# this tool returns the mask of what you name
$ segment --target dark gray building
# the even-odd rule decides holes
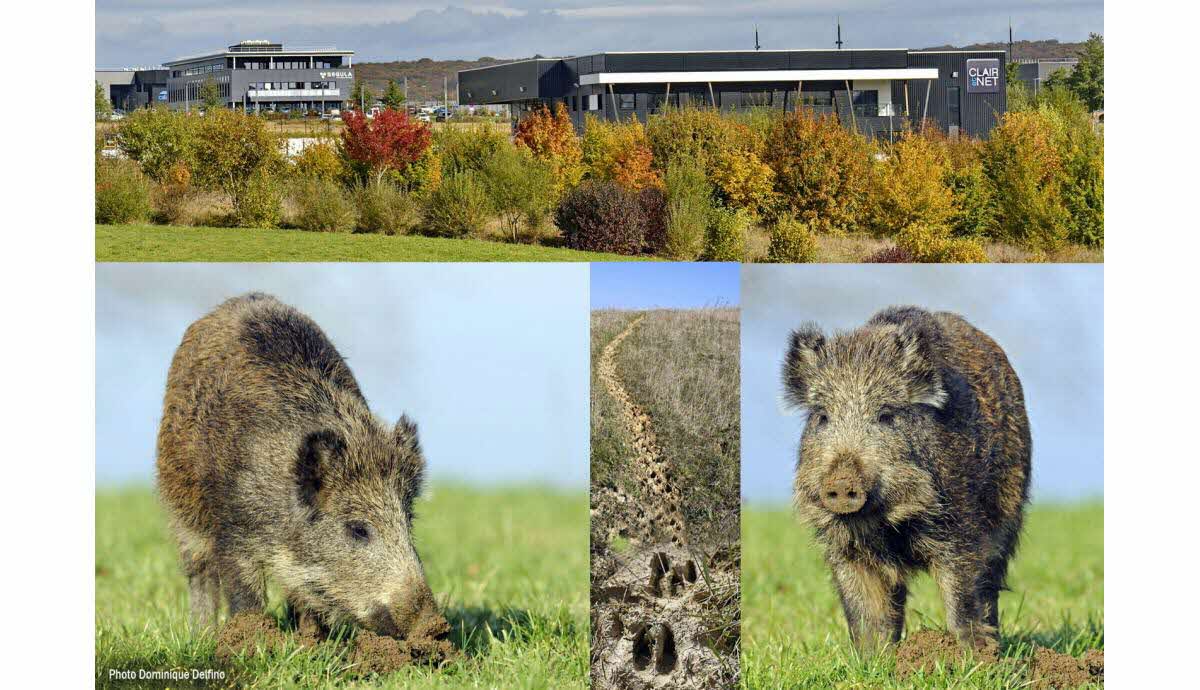
[[[798,107],[837,115],[842,123],[870,136],[887,136],[927,119],[948,133],[986,136],[1006,109],[1004,51],[915,51],[903,49],[662,52],[622,52],[553,59],[536,59],[461,71],[458,75],[460,104],[509,104],[515,121],[535,107],[564,103],[578,129],[588,114],[609,120],[650,117],[666,105],[716,107],[726,111],[763,106],[794,110]]]
[[[95,79],[104,91],[114,109],[122,111],[129,111],[159,102],[165,104],[167,96],[166,85],[168,69],[138,69],[99,69],[95,71]]]
[[[339,108],[349,98],[353,82],[352,51],[326,47],[296,47],[268,41],[242,41],[223,50],[174,60],[164,63],[170,73],[167,80],[167,104],[174,109],[190,110],[199,106],[201,88],[210,78],[217,84],[221,99],[227,107],[260,111],[295,112],[323,112]]]

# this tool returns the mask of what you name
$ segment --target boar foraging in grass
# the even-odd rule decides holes
[[[928,570],[941,590],[948,628],[965,644],[981,647],[998,638],[998,596],[1018,540],[1029,485],[1031,441],[1021,385],[1004,352],[992,339],[955,314],[933,313],[914,307],[895,307],[878,313],[860,329],[827,337],[814,325],[806,324],[792,334],[783,372],[787,400],[809,414],[800,444],[793,497],[800,516],[814,527],[833,575],[854,645],[865,653],[901,639],[909,576]]]
[[[404,417],[390,429],[373,416],[348,366],[318,326],[310,319],[268,295],[252,294],[227,301],[188,328],[170,366],[157,448],[158,489],[169,514],[189,586],[193,618],[199,626],[213,625],[223,594],[232,615],[263,609],[266,579],[281,585],[293,609],[313,614],[326,625],[357,624],[384,635],[403,636],[419,621],[435,615],[435,603],[412,540],[412,504],[420,489],[424,467],[415,426]]]

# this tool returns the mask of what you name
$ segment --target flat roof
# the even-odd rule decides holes
[[[297,46],[282,44],[274,44],[283,46],[277,49],[272,46],[232,46],[205,53],[182,57],[163,62],[166,67],[207,59],[222,57],[275,57],[293,54],[318,55],[353,55],[353,50],[338,49],[334,46]]]
[[[831,53],[876,52],[902,52],[908,54],[975,54],[984,53],[1007,54],[1004,49],[956,50],[924,50],[904,48],[796,48],[794,49],[759,49],[678,50],[612,51],[604,51],[579,55],[556,57],[543,57],[527,58],[459,70],[459,73],[489,69],[528,62],[572,60],[607,55],[651,55],[662,54],[695,55],[742,53],[800,53],[827,52]]]

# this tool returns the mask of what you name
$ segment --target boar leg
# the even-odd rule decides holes
[[[1006,559],[1000,558],[990,561],[978,585],[978,598],[981,609],[981,617],[984,623],[995,631],[995,635],[998,639],[999,624],[998,613],[998,600],[1000,591],[1004,588],[1005,578],[1008,564]]]
[[[978,648],[991,640],[998,640],[997,628],[986,620],[987,607],[979,585],[989,577],[989,565],[972,556],[968,555],[955,558],[949,563],[932,567],[933,574],[941,592],[948,628],[963,644]]]
[[[898,642],[903,630],[907,590],[906,584],[896,572],[856,562],[836,564],[833,569],[836,583],[852,641],[859,652],[864,655],[870,655],[884,646]]]
[[[220,595],[219,581],[212,569],[205,567],[199,567],[187,572],[191,613],[194,626],[201,631],[214,625],[219,605]]]
[[[231,617],[245,611],[260,611],[264,608],[265,604],[261,588],[253,586],[253,581],[245,576],[239,569],[227,569],[228,576],[222,579],[222,584],[229,602],[229,613]]]

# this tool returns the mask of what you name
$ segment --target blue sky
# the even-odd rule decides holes
[[[787,502],[803,416],[786,410],[781,398],[780,368],[789,332],[805,321],[815,321],[827,331],[856,328],[882,308],[903,303],[957,312],[996,340],[1004,348],[1024,387],[1033,438],[1033,499],[1075,499],[1103,495],[1103,267],[1095,265],[975,265],[971,266],[835,265],[755,266],[742,269],[742,495],[755,502]]]
[[[690,308],[720,306],[737,306],[739,299],[739,265],[731,263],[595,263],[591,265],[591,309],[619,308],[624,309],[673,308]]]
[[[96,0],[96,62],[99,67],[148,66],[173,58],[216,49],[243,39],[262,38],[297,44],[331,44],[356,51],[357,59],[370,61],[492,57],[517,58],[544,55],[578,55],[604,51],[730,49],[752,49],[756,24],[763,47],[770,49],[833,47],[836,19],[840,14],[846,48],[924,47],[1005,40],[1010,19],[1017,38],[1078,41],[1103,30],[1103,0],[1010,0],[1004,3],[982,3],[971,0],[919,0],[902,4],[877,0],[811,0],[803,3],[781,0],[657,2],[650,0],[439,0],[257,0],[251,3],[222,0]],[[32,26],[29,30],[52,34],[54,26]]]
[[[96,305],[96,475],[98,485],[152,481],[155,442],[167,369],[186,326],[225,299],[253,290],[269,292],[314,318],[348,361],[374,412],[390,423],[404,412],[417,422],[431,476],[482,483],[542,483],[583,490],[588,484],[589,360],[588,268],[587,264],[97,264]]]

